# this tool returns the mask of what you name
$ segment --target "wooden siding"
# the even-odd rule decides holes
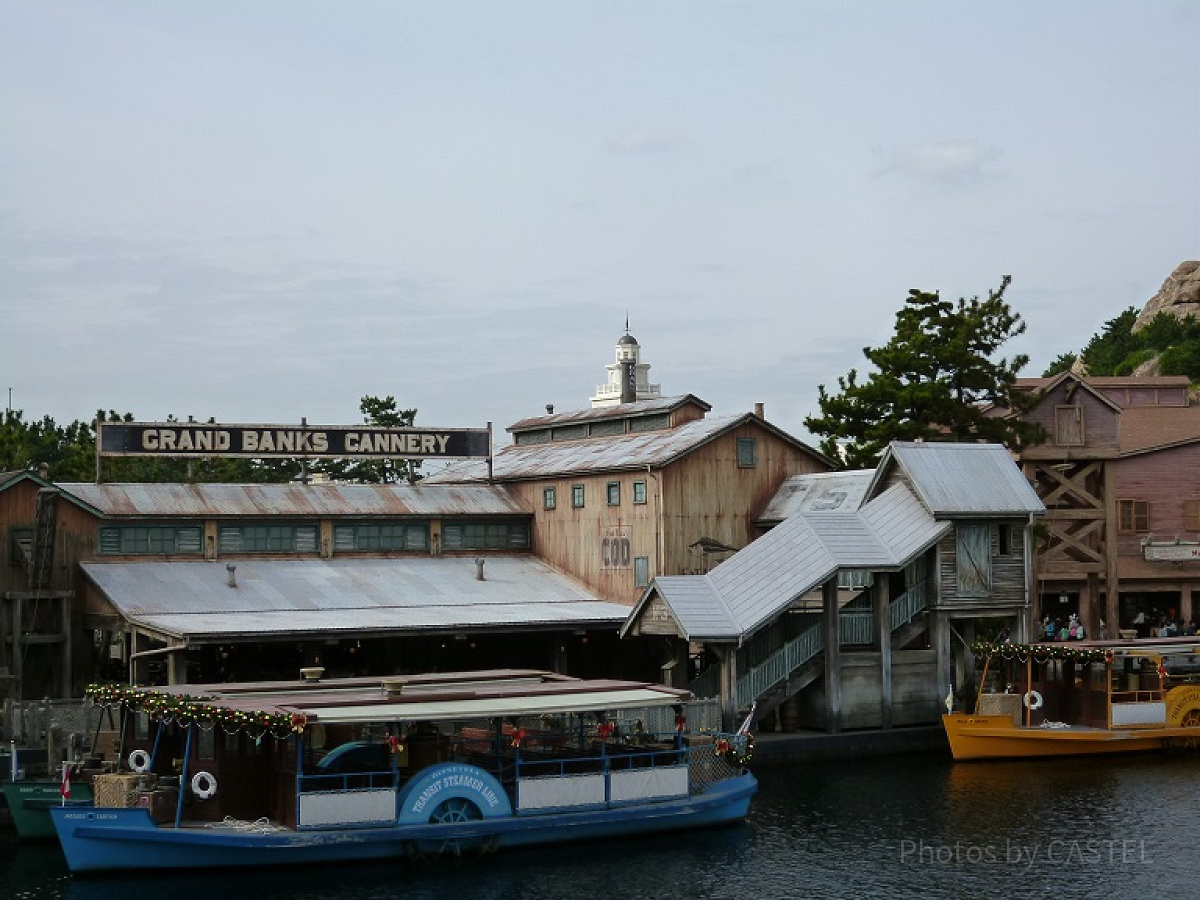
[[[691,452],[663,469],[515,482],[508,486],[534,513],[532,550],[540,557],[583,582],[604,600],[632,605],[640,596],[643,588],[634,584],[633,558],[646,557],[650,576],[700,573],[730,554],[703,554],[689,547],[701,538],[709,538],[739,549],[759,535],[753,523],[784,479],[793,475],[827,471],[827,466],[792,443],[750,420]],[[629,567],[604,567],[603,540],[612,529],[621,529],[631,542]],[[756,439],[756,465],[752,468],[737,467],[737,442],[740,437]],[[621,505],[608,507],[605,488],[611,480],[620,483]],[[586,505],[581,509],[571,507],[571,487],[583,484]],[[647,503],[633,504],[633,482],[647,482]],[[543,488],[556,488],[556,509],[542,510]]]
[[[3,526],[2,534],[3,542],[3,559],[0,565],[0,595],[10,592],[22,592],[28,590],[28,574],[22,566],[12,560],[11,547],[11,528],[16,527],[26,527],[32,529],[34,524],[37,491],[40,485],[31,481],[21,481],[0,492],[0,522]]]
[[[991,521],[984,523],[990,530],[991,585],[986,597],[958,597],[957,556],[957,533],[952,531],[938,543],[936,555],[938,571],[937,575],[939,587],[937,602],[938,607],[958,610],[989,609],[999,606],[1012,607],[1022,605],[1026,600],[1025,579],[1025,521],[1015,520],[1005,523]],[[999,554],[999,530],[1006,523],[1012,529],[1012,553],[1005,555]]]
[[[1068,398],[1065,386],[1074,386],[1075,382],[1067,382],[1049,393],[1038,406],[1025,417],[1027,421],[1038,423],[1045,429],[1047,441],[1029,449],[1023,454],[1022,459],[1056,458],[1066,456],[1073,458],[1092,458],[1111,457],[1118,448],[1118,412],[1089,391],[1078,386]],[[1056,409],[1078,406],[1082,417],[1083,443],[1061,445],[1056,442]]]
[[[1027,418],[1046,427],[1052,440],[1021,452],[1022,465],[1048,507],[1035,557],[1038,595],[1043,598],[1057,594],[1078,596],[1081,616],[1093,616],[1087,624],[1096,627],[1102,616],[1109,623],[1120,615],[1120,597],[1140,593],[1170,593],[1179,598],[1181,616],[1192,617],[1199,611],[1191,598],[1200,596],[1200,561],[1145,561],[1141,542],[1151,533],[1156,540],[1197,539],[1185,532],[1184,511],[1187,499],[1200,499],[1200,444],[1196,441],[1121,457],[1118,453],[1118,414],[1080,386],[1073,397],[1085,406],[1085,446],[1058,446],[1053,439],[1053,407],[1064,402],[1070,379],[1051,392]],[[1154,421],[1164,426],[1190,414],[1184,383],[1163,384],[1151,379],[1139,384],[1136,379],[1111,384],[1102,379],[1088,384],[1114,404],[1137,410],[1147,427],[1161,427],[1145,417],[1148,408],[1155,408]],[[1118,531],[1119,499],[1145,502],[1148,507],[1148,531],[1124,534]]]
[[[1184,513],[1186,500],[1200,500],[1200,444],[1189,444],[1148,454],[1129,457],[1109,464],[1113,468],[1115,499],[1144,501],[1148,504],[1149,532],[1156,541],[1172,540],[1177,536],[1184,540],[1200,540],[1200,533],[1185,531]],[[1171,562],[1163,561],[1147,561],[1143,558],[1142,541],[1148,535],[1141,533],[1117,533],[1118,575],[1122,581],[1128,578],[1177,580],[1183,573],[1200,580],[1200,561]]]

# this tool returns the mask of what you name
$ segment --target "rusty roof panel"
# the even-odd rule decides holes
[[[595,407],[542,416],[524,418],[505,429],[512,432],[558,426],[574,423],[642,416],[672,411],[687,404],[697,405],[706,411],[711,410],[711,406],[693,395],[689,394],[681,396],[666,397],[601,407]]]
[[[414,485],[264,484],[119,484],[64,483],[58,487],[109,517],[343,517],[466,516],[529,515],[529,511],[504,487],[489,485],[418,484]]]
[[[690,422],[675,428],[567,441],[506,447],[493,457],[493,475],[496,480],[528,479],[561,475],[661,467],[745,421],[763,422],[749,413],[736,416],[707,418]],[[450,466],[444,471],[427,479],[435,484],[476,482],[486,478],[486,466],[478,460]]]

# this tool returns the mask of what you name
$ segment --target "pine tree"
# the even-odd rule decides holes
[[[830,394],[822,384],[818,387],[821,416],[806,418],[808,431],[821,437],[820,450],[851,468],[872,467],[891,441],[982,441],[1003,443],[1015,448],[1042,438],[1039,426],[1020,421],[1015,414],[1027,409],[1031,399],[1012,390],[1018,373],[1028,362],[1026,355],[993,359],[1006,341],[1025,332],[1025,323],[1007,304],[1003,297],[1011,279],[1006,275],[999,288],[984,298],[959,299],[955,304],[941,299],[938,293],[911,290],[896,318],[895,334],[885,346],[862,351],[875,370],[861,383],[856,369],[838,379],[838,393]]]

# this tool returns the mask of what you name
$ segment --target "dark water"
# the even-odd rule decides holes
[[[583,846],[503,851],[493,857],[430,863],[405,862],[280,870],[118,877],[71,877],[54,845],[20,845],[10,834],[0,834],[0,898],[69,898],[73,900],[237,900],[242,897],[278,900],[622,900],[778,898],[942,897],[951,898],[1196,897],[1200,859],[1200,757],[1153,755],[1121,759],[955,764],[935,755],[759,769],[760,789],[747,825]]]

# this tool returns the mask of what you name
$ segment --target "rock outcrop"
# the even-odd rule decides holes
[[[1149,300],[1137,317],[1133,326],[1133,331],[1137,331],[1163,311],[1184,318],[1190,314],[1200,320],[1200,261],[1194,260],[1181,263],[1166,280],[1157,294]]]

